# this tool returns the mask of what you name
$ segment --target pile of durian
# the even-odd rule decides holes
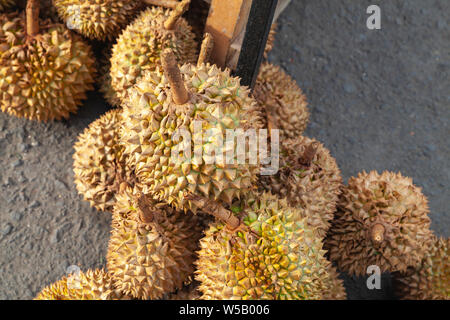
[[[28,0],[25,11],[0,13],[0,110],[15,116],[45,121],[66,118],[77,110],[96,81],[105,98],[114,108],[89,125],[76,141],[73,167],[77,191],[96,209],[113,213],[106,268],[71,274],[42,289],[35,299],[346,299],[346,291],[337,271],[366,276],[367,267],[373,265],[393,274],[398,297],[406,299],[450,299],[449,240],[436,238],[430,229],[427,200],[412,180],[397,173],[362,172],[344,184],[336,161],[319,141],[302,135],[309,118],[306,98],[294,80],[278,67],[264,61],[253,91],[241,85],[240,79],[208,62],[214,39],[207,33],[201,42],[184,16],[191,1],[70,0],[36,1]],[[279,130],[279,171],[273,175],[261,175],[262,163],[221,161],[211,162],[210,153],[220,139],[205,135],[209,130],[221,134],[228,130]],[[171,155],[187,148],[204,151],[197,157],[174,160]],[[89,41],[103,41],[103,58],[97,63]],[[182,129],[191,134],[198,143],[194,147],[175,135]],[[235,145],[229,148],[236,160],[249,155]],[[0,0],[0,12],[20,4],[12,0]],[[273,30],[264,56],[273,47]],[[44,14],[39,15],[39,7],[46,7]]]

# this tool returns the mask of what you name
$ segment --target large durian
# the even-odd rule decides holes
[[[121,110],[115,109],[108,112],[92,123],[79,136],[74,148],[75,148],[73,168],[75,176],[75,184],[78,191],[92,206],[99,210],[111,212],[115,201],[115,197],[119,190],[120,185],[123,181],[133,186],[134,178],[133,171],[126,167],[126,160],[123,154],[124,147],[119,144],[119,126],[121,118]]]
[[[242,224],[238,229],[230,229],[221,222],[216,222],[206,231],[206,235],[200,240],[200,247],[196,273],[196,280],[200,282],[199,290],[202,294],[201,299],[322,299],[324,294],[328,289],[326,285],[329,276],[327,270],[329,263],[324,257],[325,252],[322,248],[322,243],[307,224],[300,209],[289,207],[286,200],[267,193],[256,196],[256,200],[244,200],[240,217]]]
[[[253,93],[259,107],[265,115],[266,121],[266,127],[270,129],[279,129],[279,135],[281,141],[288,138],[296,138],[302,134],[306,127],[309,119],[309,112],[307,108],[307,101],[302,91],[294,80],[279,67],[266,62],[261,65]]]
[[[8,9],[14,6],[15,4],[15,0],[0,0],[0,12],[3,12]]]
[[[79,37],[59,24],[53,24],[49,20],[39,23],[38,15],[39,11],[37,0],[29,0],[27,8],[27,18],[22,14],[15,13],[0,15],[0,105],[2,111],[16,116],[46,121],[55,119],[68,118],[70,113],[75,113],[78,107],[86,97],[86,92],[93,88],[95,69],[90,46]]]
[[[316,140],[301,136],[297,138],[281,141],[280,160],[279,169],[277,173],[273,175],[260,175],[259,184],[260,189],[268,191],[282,198],[286,197],[290,206],[303,208],[309,224],[317,230],[317,234],[321,237],[325,237],[326,233],[330,226],[330,222],[333,218],[342,182],[341,174],[335,160],[324,146]]]
[[[396,272],[393,275],[393,281],[396,294],[402,299],[411,300],[450,300],[450,238],[442,239],[435,238],[432,246],[430,250],[426,255],[419,266],[415,268],[409,268],[405,273]]]
[[[198,216],[177,211],[165,205],[157,204],[144,196],[134,197],[131,188],[125,188],[117,197],[113,212],[112,229],[107,256],[107,267],[112,276],[115,286],[127,295],[139,299],[160,299],[166,294],[170,293],[182,288],[184,282],[189,281],[194,271],[195,250],[197,249],[199,239],[203,230]]]
[[[428,249],[432,235],[429,228],[430,224],[428,205],[426,197],[421,193],[421,189],[413,185],[411,178],[403,177],[400,173],[396,174],[386,171],[381,174],[374,171],[359,173],[357,177],[350,178],[347,186],[343,188],[338,204],[334,219],[327,235],[326,246],[331,260],[337,263],[338,269],[357,275],[365,275],[367,267],[374,265],[378,266],[382,272],[406,271],[408,267],[417,267],[421,262]]]
[[[142,192],[160,201],[174,205],[178,209],[197,211],[196,205],[187,195],[195,195],[227,205],[252,189],[258,167],[250,162],[245,151],[240,151],[237,144],[225,145],[234,163],[213,157],[213,150],[223,146],[220,137],[225,137],[225,130],[250,129],[253,122],[248,112],[254,104],[247,88],[240,85],[239,78],[232,78],[228,70],[222,71],[214,65],[204,64],[194,65],[184,64],[179,71],[173,54],[168,49],[163,55],[166,62],[172,66],[165,65],[163,73],[158,67],[155,72],[146,74],[130,92],[130,97],[124,106],[123,118],[128,120],[123,122],[121,136],[130,167],[134,169],[138,181],[137,185]],[[177,160],[178,153],[186,150],[191,151],[191,156],[186,152]],[[181,134],[187,134],[192,138],[192,142],[187,138],[180,139]],[[170,76],[175,73],[178,77],[175,85]],[[237,161],[243,156],[242,165]],[[204,151],[199,156],[197,150]]]
[[[110,300],[129,299],[113,286],[110,274],[101,269],[96,270],[89,270],[85,272],[74,273],[64,277],[60,280],[46,287],[36,296],[35,300]]]
[[[190,27],[181,15],[187,8],[190,0],[183,0],[175,10],[166,9],[159,7],[151,7],[141,13],[121,34],[113,48],[111,63],[111,70],[112,86],[120,100],[125,99],[127,89],[133,86],[137,81],[147,71],[154,71],[156,67],[161,65],[160,59],[160,55],[163,50],[167,48],[172,48],[177,58],[180,63],[189,62],[195,62],[197,49],[197,45]]]
[[[78,32],[84,36],[93,39],[103,41],[115,39],[119,34],[122,28],[128,24],[137,10],[142,4],[140,0],[53,0],[59,15],[64,21],[70,29]]]

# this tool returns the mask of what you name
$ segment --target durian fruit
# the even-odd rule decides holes
[[[400,298],[408,300],[450,300],[450,239],[439,238],[434,238],[432,247],[426,254],[420,265],[415,268],[409,268],[405,273],[396,272],[393,275],[393,282],[396,293]]]
[[[200,282],[199,290],[202,294],[201,299],[296,299],[323,299],[323,293],[328,290],[326,285],[329,276],[327,270],[329,263],[324,257],[325,252],[322,248],[322,242],[308,225],[302,215],[301,209],[289,207],[286,201],[268,193],[264,193],[251,200],[244,200],[240,217],[243,225],[234,230],[219,222],[212,224],[200,241],[199,257],[197,261],[196,280]]]
[[[430,220],[428,216],[429,211],[426,197],[421,193],[421,189],[413,185],[412,179],[395,173],[385,171],[381,174],[373,171],[369,173],[359,173],[357,177],[350,178],[347,186],[343,188],[338,204],[334,219],[327,235],[326,244],[330,259],[335,262],[339,270],[358,275],[365,275],[367,268],[372,265],[378,266],[382,272],[406,271],[408,267],[417,267],[426,253],[431,242]]]
[[[88,38],[102,41],[111,40],[118,36],[122,28],[128,24],[138,9],[142,5],[141,1],[131,0],[53,0],[58,13],[62,20],[67,24],[69,28]]]
[[[101,269],[97,269],[95,270],[87,270],[89,271],[71,274],[67,277],[65,276],[60,280],[46,287],[36,296],[35,300],[109,300],[130,299],[113,287],[110,274]]]
[[[161,65],[160,56],[161,52],[167,48],[172,48],[177,58],[180,63],[191,62],[195,62],[196,59],[197,47],[191,28],[181,16],[187,8],[189,4],[189,0],[183,0],[175,10],[166,9],[159,7],[149,7],[138,16],[122,33],[114,46],[111,61],[111,69],[112,87],[117,93],[118,98],[123,101],[127,94],[127,89],[135,85],[138,79],[147,71],[154,71],[156,67]]]
[[[306,127],[309,119],[309,114],[306,97],[295,81],[279,67],[264,61],[260,68],[253,94],[257,102],[259,107],[265,115],[266,119],[266,127],[270,129],[279,129],[280,141],[290,138],[296,138],[302,134]]]
[[[73,168],[75,176],[75,184],[78,191],[92,206],[101,211],[112,211],[116,195],[119,191],[120,183],[125,182],[133,186],[134,178],[133,171],[126,167],[126,160],[123,153],[124,147],[119,144],[119,134],[121,115],[121,110],[117,109],[113,109],[89,125],[79,136],[74,148],[75,148]]]
[[[15,4],[15,0],[0,0],[0,12],[3,12],[8,9],[13,7]]]
[[[243,154],[235,142],[231,147],[227,144],[225,148],[234,163],[225,159],[213,158],[213,151],[223,146],[220,136],[225,140],[225,130],[252,129],[253,121],[247,111],[255,104],[247,88],[240,85],[239,78],[230,77],[229,70],[222,71],[214,65],[204,64],[195,65],[187,64],[178,69],[173,53],[168,49],[163,54],[164,74],[158,67],[155,72],[146,74],[130,92],[130,97],[124,105],[123,114],[124,121],[122,125],[121,137],[130,168],[135,169],[138,189],[159,201],[169,203],[177,208],[197,212],[197,205],[189,199],[188,195],[202,197],[206,200],[216,201],[223,205],[230,205],[234,198],[239,198],[253,188],[258,170],[257,160],[251,163],[247,157],[248,153]],[[191,150],[191,156],[186,151],[178,157],[179,152]],[[238,160],[241,155],[245,159],[242,164]],[[188,138],[180,139],[182,134],[188,134]],[[199,149],[204,152],[198,154]]]
[[[91,49],[81,38],[68,30],[62,25],[52,23],[48,20],[40,23],[38,17],[39,13],[38,0],[29,0],[26,12],[26,16],[18,13],[0,15],[0,106],[2,111],[20,117],[45,121],[64,118],[68,118],[70,113],[75,113],[78,107],[86,97],[86,92],[93,89],[93,85],[95,72]]]
[[[335,267],[333,267],[330,263],[327,270],[329,274],[329,277],[326,283],[327,288],[325,292],[323,292],[323,300],[346,300],[347,298],[346,290],[345,289],[343,280],[340,279],[337,271]]]
[[[112,87],[112,80],[110,72],[111,68],[111,49],[103,51],[102,59],[101,57],[100,62],[98,85],[99,89],[106,101],[112,106],[116,107],[120,107],[121,102],[116,92]]]
[[[123,192],[119,194],[113,211],[112,230],[107,255],[107,266],[116,287],[128,296],[139,299],[160,299],[165,295],[183,287],[184,282],[188,281],[194,271],[195,250],[197,249],[199,239],[203,230],[197,216],[177,211],[168,206],[155,203],[145,196],[135,197],[131,188],[124,188]]]
[[[261,175],[259,179],[259,189],[267,191],[282,198],[286,197],[290,206],[302,208],[309,225],[315,228],[319,237],[324,238],[333,218],[342,182],[341,174],[336,162],[327,149],[318,141],[300,135],[298,138],[281,141],[279,171],[273,175]]]

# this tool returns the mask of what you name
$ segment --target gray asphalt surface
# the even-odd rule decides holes
[[[330,0],[294,0],[280,18],[278,33],[273,52],[269,56],[270,61],[281,66],[296,79],[307,95],[310,103],[311,119],[306,134],[323,142],[337,160],[345,180],[363,170],[384,170],[401,171],[404,175],[411,176],[429,199],[433,231],[440,236],[450,236],[450,213],[447,207],[450,197],[450,94],[450,28],[448,24],[450,2],[446,0],[377,0],[382,10],[382,29],[371,31],[366,28],[366,9],[373,1]],[[11,117],[0,113],[0,189],[0,299],[31,299],[43,287],[60,278],[70,265],[79,265],[83,270],[104,266],[109,233],[110,214],[97,212],[77,194],[73,181],[72,163],[73,145],[79,132],[110,108],[97,93],[92,93],[78,114],[66,121],[44,124]],[[383,299],[392,298],[389,274],[384,276],[381,290],[367,290],[364,280],[345,276],[345,282],[350,299]]]

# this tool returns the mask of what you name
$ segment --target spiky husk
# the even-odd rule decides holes
[[[64,276],[62,279],[44,288],[37,296],[34,300],[110,300],[129,299],[125,296],[113,286],[110,274],[101,269],[93,270],[76,274],[72,274],[67,277]]]
[[[23,14],[12,13],[0,15],[0,103],[2,111],[20,117],[45,121],[70,117],[70,113],[75,113],[78,107],[86,97],[86,92],[93,89],[95,71],[91,48],[80,37],[65,29],[63,25],[53,24],[48,20],[40,23],[40,34],[33,39],[27,39],[25,28],[25,18]]]
[[[2,12],[8,9],[13,7],[15,4],[15,0],[0,0],[0,12]]]
[[[334,219],[327,235],[326,247],[329,251],[330,259],[337,263],[338,268],[351,274],[361,275],[366,274],[367,266],[376,265],[384,272],[406,271],[407,267],[417,267],[428,250],[432,234],[429,228],[430,224],[428,205],[426,197],[421,193],[421,189],[413,185],[412,179],[401,175],[385,171],[381,174],[374,171],[369,173],[363,172],[349,179],[348,186],[343,188],[338,204]],[[382,236],[383,241],[374,241],[370,233],[381,225],[385,230]]]
[[[271,128],[280,130],[279,132],[281,141],[290,138],[295,138],[302,134],[306,127],[309,119],[309,112],[307,108],[307,101],[302,91],[294,80],[279,67],[266,62],[262,64],[257,78],[253,94],[258,103],[259,107],[266,116],[266,127],[270,124]]]
[[[395,272],[393,275],[395,292],[400,298],[408,300],[450,300],[450,238],[442,239],[435,238],[432,246],[430,250],[417,268],[409,268],[405,273]]]
[[[116,107],[120,107],[121,102],[111,84],[112,79],[110,74],[111,66],[111,52],[112,48],[103,51],[103,55],[99,62],[100,65],[99,72],[98,86],[100,91],[107,102],[112,106]]]
[[[78,191],[92,206],[101,211],[112,211],[116,195],[119,191],[119,186],[123,181],[133,186],[134,178],[133,171],[126,167],[126,160],[123,154],[124,147],[119,144],[119,126],[121,118],[121,110],[115,109],[108,112],[92,123],[79,136],[77,141],[74,146],[75,152],[73,156],[74,162],[73,166],[75,177],[75,184]]]
[[[141,5],[141,1],[131,0],[53,0],[59,16],[68,26],[71,29],[78,32],[88,38],[103,41],[115,39],[119,34],[122,28],[130,22],[137,10]]]
[[[343,280],[340,279],[337,271],[335,267],[330,264],[327,270],[328,271],[329,277],[326,283],[326,285],[328,289],[324,292],[323,293],[323,300],[346,300],[347,298],[346,290],[345,289]]]
[[[253,120],[248,112],[255,102],[249,95],[248,89],[239,84],[240,79],[231,77],[228,70],[223,72],[214,65],[205,65],[197,66],[186,64],[180,68],[186,87],[190,94],[190,100],[181,106],[174,104],[168,80],[158,68],[155,72],[146,74],[142,80],[130,91],[130,97],[124,106],[123,118],[128,120],[123,122],[121,136],[130,168],[134,168],[138,181],[137,185],[144,194],[148,194],[157,200],[171,204],[177,208],[197,212],[197,208],[193,202],[185,199],[188,193],[219,201],[223,204],[231,204],[232,200],[246,194],[252,187],[259,166],[250,163],[238,149],[236,142],[232,147],[234,164],[228,164],[218,159],[211,164],[211,150],[222,145],[219,137],[223,135],[225,141],[225,129],[244,129],[251,128]],[[203,149],[202,156],[195,156],[194,145],[202,134],[204,138],[196,144]],[[192,159],[184,152],[185,158],[173,159],[171,155],[176,155],[187,148],[191,153]],[[192,144],[187,140],[177,135],[187,133],[192,136]],[[238,164],[237,159],[242,155],[246,161],[242,164]],[[212,134],[207,137],[208,129]]]
[[[174,30],[166,30],[163,24],[170,14],[172,10],[155,7],[150,7],[139,15],[122,33],[114,46],[111,61],[111,70],[112,86],[120,100],[123,101],[127,94],[127,89],[135,85],[138,79],[147,71],[154,71],[156,67],[161,65],[160,56],[161,52],[167,48],[172,48],[180,64],[187,62],[195,63],[197,55],[197,45],[190,27],[184,19],[180,18],[175,26]]]
[[[330,222],[333,218],[342,182],[341,173],[337,165],[335,160],[324,146],[316,140],[301,136],[297,138],[281,141],[280,160],[279,171],[274,175],[261,175],[259,181],[259,188],[270,192],[282,198],[286,197],[290,206],[303,208],[309,225],[316,228],[318,235],[323,238],[330,226]],[[309,148],[314,148],[314,152],[311,159],[305,159],[305,151],[312,150]]]
[[[206,232],[205,237],[200,240],[199,258],[197,262],[196,280],[200,282],[199,290],[203,293],[201,299],[321,299],[323,294],[327,289],[326,284],[328,276],[327,269],[329,263],[324,257],[325,252],[322,248],[322,243],[308,226],[299,209],[289,207],[286,200],[281,200],[267,192],[247,202],[247,206],[243,208],[243,222],[245,226],[235,231],[228,230],[226,226],[219,222],[214,223]]]
[[[166,206],[154,203],[150,209],[161,211],[152,223],[143,223],[140,219],[137,200],[132,194],[132,189],[126,189],[123,193],[119,194],[113,212],[112,229],[107,256],[107,266],[116,287],[129,296],[139,299],[160,299],[165,295],[183,287],[183,282],[188,281],[194,270],[195,251],[202,231],[198,217],[191,214],[189,215]]]

